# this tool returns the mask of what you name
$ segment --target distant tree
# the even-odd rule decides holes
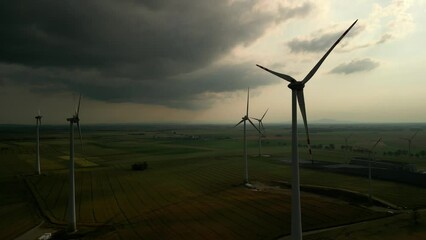
[[[148,166],[146,162],[140,163],[141,162],[132,164],[132,170],[137,171],[142,171],[146,169],[147,169]]]

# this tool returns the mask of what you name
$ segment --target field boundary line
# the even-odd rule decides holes
[[[29,188],[31,195],[35,201],[35,204],[41,217],[48,221],[50,223],[60,225],[64,225],[67,223],[63,222],[62,222],[55,218],[53,214],[46,205],[46,204],[41,198],[35,188],[30,182],[31,181],[26,178],[24,178],[25,185]]]
[[[332,198],[336,198],[325,192],[327,191],[337,191],[342,193],[355,195],[362,198],[368,199],[368,194],[356,191],[340,188],[331,187],[316,185],[302,184],[300,185],[301,191],[303,191],[321,195],[325,195],[330,197]],[[391,209],[397,210],[401,210],[402,208],[401,207],[382,199],[372,196],[372,200],[377,203],[386,207],[393,208]],[[278,184],[288,186],[286,187],[291,188],[291,184],[289,182],[285,181],[272,181],[272,183],[276,183]]]

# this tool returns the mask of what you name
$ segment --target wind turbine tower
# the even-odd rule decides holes
[[[269,109],[270,108],[268,108],[260,119],[256,118],[251,118],[253,119],[257,121],[258,121],[258,128],[259,130],[262,129],[264,133],[265,131],[265,129],[262,120],[263,122],[263,119],[267,113]],[[259,157],[261,157],[261,144],[262,140],[261,140],[264,135],[265,134],[259,133]]]
[[[77,110],[76,108],[75,114],[71,118],[67,118],[67,120],[70,124],[70,160],[69,164],[70,164],[69,168],[70,170],[69,174],[70,182],[69,196],[68,207],[68,230],[71,232],[77,232],[76,223],[76,217],[75,194],[75,172],[74,149],[74,123],[76,123],[80,138],[80,143],[82,143],[81,132],[79,121],[79,113],[81,98],[80,94]]]
[[[381,140],[381,138],[379,138],[375,144],[373,146],[369,152],[369,159],[368,157],[369,163],[369,170],[368,174],[369,178],[369,200],[370,206],[372,203],[372,165],[372,159],[371,155],[373,152],[373,158],[374,156],[373,150]]]
[[[349,146],[348,145],[348,139],[353,135],[348,135],[350,136],[345,137],[345,160],[348,165],[350,161],[348,159]]]
[[[302,81],[297,81],[291,76],[270,70],[262,66],[258,65],[257,66],[268,72],[289,82],[288,86],[292,91],[292,201],[291,235],[292,239],[302,239],[301,211],[300,194],[299,161],[297,139],[297,102],[298,102],[303,119],[307,137],[307,143],[312,161],[312,155],[310,147],[309,133],[308,129],[305,105],[303,90],[306,84],[313,76],[330,53],[341,40],[350,30],[355,25],[358,20],[356,20],[340,37],[331,47],[313,68]]]
[[[411,147],[412,141],[419,131],[418,129],[412,136],[411,138],[401,138],[407,141],[408,143],[408,156],[411,157]]]
[[[249,109],[249,90],[248,88],[247,97],[247,102],[246,115],[241,118],[243,119],[234,126],[235,127],[237,127],[239,124],[244,123],[244,135],[243,133],[244,143],[243,152],[245,164],[245,183],[248,187],[250,185],[249,181],[248,168],[247,150],[246,125],[246,121],[249,121],[252,126],[260,133],[262,133],[260,131],[253,123],[250,119],[248,115]]]
[[[37,117],[36,115],[35,117],[36,121],[36,172],[39,176],[41,174],[40,159],[40,139],[39,130],[41,123],[41,119],[42,117],[39,109]]]

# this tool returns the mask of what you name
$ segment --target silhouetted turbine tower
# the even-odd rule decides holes
[[[70,232],[74,232],[77,230],[76,225],[76,217],[75,194],[75,173],[74,150],[74,123],[76,123],[78,130],[80,138],[80,142],[82,146],[82,142],[81,131],[79,121],[79,113],[81,98],[81,93],[80,95],[78,105],[74,115],[66,120],[70,122],[70,159],[69,166],[70,170],[69,175],[70,179],[70,183],[68,207],[68,227]]]
[[[379,138],[375,144],[373,146],[369,152],[369,156],[368,161],[369,159],[369,170],[368,174],[369,178],[369,203],[372,204],[372,165],[372,158],[370,154],[372,154],[374,149],[381,140],[383,138]],[[374,153],[373,156],[374,158]]]
[[[249,110],[249,87],[248,89],[247,98],[247,102],[246,115],[241,118],[243,119],[234,126],[235,127],[242,123],[243,121],[244,125],[244,145],[243,150],[245,165],[245,184],[248,185],[249,185],[248,166],[247,151],[246,126],[246,121],[249,121],[252,126],[260,133],[260,131],[253,123],[249,118],[248,114]]]
[[[300,200],[300,189],[299,166],[297,139],[297,102],[298,100],[300,109],[303,119],[307,137],[307,143],[311,160],[313,161],[310,145],[309,134],[307,122],[304,98],[303,89],[305,85],[313,76],[330,53],[341,40],[350,30],[355,25],[358,20],[356,20],[340,37],[331,47],[319,61],[302,81],[297,81],[291,76],[273,71],[257,64],[257,66],[291,83],[287,86],[292,90],[292,224],[291,231],[292,239],[302,239],[301,211]]]
[[[268,108],[260,119],[251,117],[253,119],[257,121],[258,121],[258,128],[259,130],[262,129],[264,133],[265,131],[265,129],[262,120],[263,122],[263,119],[267,113],[269,109],[270,108]],[[259,133],[259,158],[261,155],[261,140],[264,135],[265,134]]]
[[[40,159],[40,145],[39,132],[39,128],[41,124],[41,119],[42,117],[39,109],[37,117],[36,115],[35,117],[36,121],[36,172],[39,176],[41,174]]]
[[[349,135],[346,137],[345,138],[345,160],[347,164],[351,161],[348,161],[348,153],[349,151],[348,140],[352,135],[353,134]]]
[[[406,140],[408,143],[408,156],[411,157],[411,147],[412,141],[419,131],[418,129],[412,136],[411,138],[400,138]]]

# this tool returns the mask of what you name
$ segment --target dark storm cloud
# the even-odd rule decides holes
[[[308,40],[298,39],[294,39],[287,43],[291,51],[296,53],[301,52],[322,52],[324,51],[331,46],[338,37],[338,34],[334,33],[330,33]]]
[[[181,75],[171,76],[161,81],[147,79],[142,81],[138,79],[117,76],[113,77],[104,76],[104,73],[97,70],[89,70],[69,69],[54,67],[50,67],[36,68],[11,64],[0,64],[1,79],[10,82],[20,78],[20,84],[24,84],[30,87],[31,91],[42,94],[47,94],[53,92],[70,90],[82,93],[84,96],[103,101],[114,102],[128,102],[165,105],[170,107],[179,108],[188,108],[197,109],[209,106],[212,101],[206,100],[200,98],[203,93],[216,92],[216,93],[229,92],[239,89],[244,89],[248,87],[256,87],[270,84],[274,82],[279,82],[279,79],[265,79],[263,72],[259,71],[253,63],[246,62],[237,64],[212,66],[202,70]],[[71,80],[69,76],[73,76]]]
[[[352,61],[348,63],[344,63],[339,65],[330,71],[330,73],[341,74],[349,74],[357,72],[368,71],[372,70],[378,67],[379,63],[372,60],[368,58],[364,59],[358,60],[352,60]]]
[[[255,65],[248,63],[248,67],[236,66],[213,67],[216,72],[205,71],[205,75],[199,73],[197,79],[191,79],[191,73],[208,68],[217,60],[239,44],[249,44],[261,35],[270,25],[295,17],[304,16],[311,11],[313,5],[306,3],[294,8],[288,8],[281,6],[279,14],[261,11],[255,7],[257,1],[202,1],[192,0],[170,1],[163,0],[153,1],[118,0],[68,1],[47,0],[31,1],[16,0],[0,2],[0,58],[1,66],[0,81],[31,84],[35,91],[55,91],[65,89],[81,91],[91,98],[107,101],[122,102],[140,102],[174,106],[180,104],[184,107],[198,95],[210,91],[228,91],[244,88],[250,83],[254,83],[250,74]],[[189,79],[180,79],[179,75],[189,75]],[[257,85],[268,84],[260,81]]]

